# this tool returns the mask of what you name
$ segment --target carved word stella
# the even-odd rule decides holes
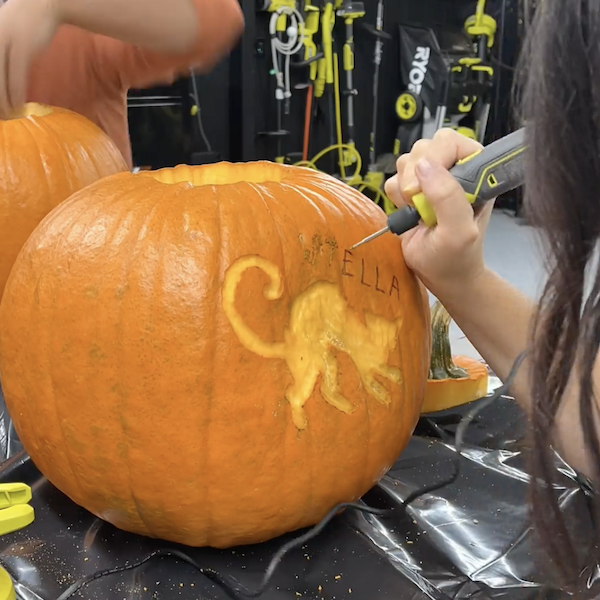
[[[378,265],[368,264],[364,257],[357,261],[350,250],[344,250],[341,272],[344,277],[356,277],[360,284],[366,287],[371,288],[376,292],[385,294],[389,296],[395,295],[398,300],[400,296],[399,279],[393,274],[391,281],[384,281],[380,275],[380,269]],[[304,261],[315,266],[323,254],[329,267],[332,263],[339,247],[337,241],[333,238],[323,238],[317,233],[311,238],[311,248],[304,248]],[[300,243],[304,246],[304,238],[299,236]]]

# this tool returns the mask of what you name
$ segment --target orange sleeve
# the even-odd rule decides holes
[[[96,52],[99,73],[103,76],[115,78],[121,88],[128,89],[140,89],[160,85],[169,84],[192,69],[201,72],[207,72],[229,53],[238,41],[243,31],[244,25],[243,15],[238,0],[192,0],[196,6],[198,18],[198,39],[193,49],[182,55],[167,55],[97,35]]]

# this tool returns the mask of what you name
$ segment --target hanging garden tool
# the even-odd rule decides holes
[[[364,16],[364,3],[345,0],[335,0],[335,2],[325,2],[321,26],[322,34],[323,57],[318,63],[314,97],[318,102],[328,90],[328,109],[330,126],[334,126],[330,132],[330,144],[309,160],[304,158],[295,165],[317,169],[317,163],[326,156],[338,152],[339,178],[362,192],[370,192],[373,196],[372,200],[386,207],[393,206],[383,191],[383,176],[379,178],[377,186],[372,184],[372,176],[363,179],[361,175],[362,167],[362,158],[356,147],[355,139],[354,100],[358,93],[354,86],[354,25],[356,20]],[[347,100],[348,122],[348,140],[344,143],[342,127],[341,92],[339,58],[333,47],[332,31],[334,27],[336,15],[345,22],[345,41],[343,49],[343,69],[346,74],[346,86],[343,93]],[[384,38],[391,37],[381,31],[377,34]],[[381,30],[383,24],[381,18],[377,22]]]
[[[274,161],[282,163],[286,161],[284,156],[282,139],[291,133],[283,127],[284,117],[290,114],[291,89],[290,65],[292,56],[300,51],[304,45],[300,32],[304,29],[305,22],[303,16],[297,9],[296,0],[264,0],[261,10],[272,13],[269,23],[269,31],[271,43],[271,55],[273,66],[270,72],[275,78],[275,96],[277,107],[277,129],[273,131],[259,132],[259,136],[275,137],[277,141],[277,155]]]
[[[465,23],[465,30],[473,40],[477,49],[477,60],[467,66],[477,76],[478,90],[476,101],[475,132],[478,141],[483,144],[489,118],[490,106],[490,95],[493,85],[494,70],[490,60],[490,52],[494,45],[497,28],[496,20],[490,15],[485,13],[486,0],[478,0],[475,14],[468,18]]]
[[[333,6],[338,17],[342,18],[346,27],[346,33],[343,51],[343,68],[346,73],[346,88],[344,92],[348,100],[348,141],[343,143],[341,99],[338,54],[331,49],[331,60],[332,72],[329,68],[328,51],[331,41],[328,35],[329,28],[325,28],[324,23],[333,23],[325,11],[322,25],[324,57],[319,63],[317,79],[315,83],[315,97],[319,98],[323,95],[328,83],[332,81],[334,105],[329,109],[331,122],[336,126],[331,133],[331,144],[322,150],[310,160],[304,160],[295,164],[317,169],[317,163],[326,156],[338,152],[339,178],[364,193],[369,191],[373,201],[384,206],[388,211],[392,204],[383,191],[383,174],[379,177],[373,177],[374,169],[363,179],[362,174],[362,158],[356,147],[354,136],[354,99],[358,93],[354,86],[354,22],[364,15],[364,4],[360,2],[352,2],[345,0],[336,0]],[[386,38],[391,37],[383,31],[382,10],[378,22],[379,31],[374,27],[369,28],[377,37]],[[377,53],[376,61],[381,62],[381,48]],[[326,11],[330,10],[331,2],[325,7]],[[376,184],[371,183],[375,178]],[[348,170],[352,166],[352,173]]]
[[[344,0],[342,5],[337,12],[338,17],[342,18],[344,22],[346,31],[346,37],[343,49],[343,68],[346,74],[346,88],[343,93],[346,97],[347,109],[347,137],[346,144],[351,147],[355,147],[355,122],[354,99],[358,95],[358,91],[354,85],[355,52],[354,33],[354,22],[359,19],[365,16],[365,8],[363,2],[356,2]],[[356,162],[356,154],[347,150],[343,152],[343,167],[349,167]]]
[[[315,84],[318,72],[318,61],[324,57],[323,53],[318,51],[315,36],[319,31],[320,9],[313,0],[306,0],[303,9],[304,22],[301,28],[301,37],[304,48],[304,56],[302,61],[295,61],[290,64],[295,70],[304,69],[309,72],[306,81],[297,83],[293,88],[298,90],[307,89],[303,142],[301,161],[307,161],[310,150],[310,140],[312,121],[312,110]],[[287,157],[293,162],[298,159],[291,153]]]
[[[317,82],[322,85],[317,86],[315,97],[319,93],[323,96],[327,95],[327,108],[325,112],[328,116],[330,145],[335,147],[336,143],[335,110],[334,73],[333,32],[336,15],[335,16],[334,0],[324,0],[324,7],[321,20],[321,31],[322,49],[324,58],[319,61],[318,68]]]
[[[384,171],[377,162],[376,146],[378,118],[380,68],[382,60],[384,44],[386,40],[391,40],[392,36],[384,31],[384,0],[378,0],[376,23],[374,27],[370,24],[364,24],[365,29],[375,37],[374,67],[373,88],[373,102],[372,125],[370,136],[370,143],[368,173],[365,176],[365,181],[371,189],[383,190],[385,179],[385,175]],[[384,208],[387,214],[395,209],[392,203],[382,193]]]

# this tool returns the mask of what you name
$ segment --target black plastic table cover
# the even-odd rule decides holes
[[[556,600],[569,597],[565,592],[546,587],[549,579],[536,568],[531,530],[527,526],[526,492],[528,479],[522,465],[522,415],[512,398],[502,397],[478,416],[468,431],[458,482],[414,501],[405,515],[383,518],[352,511],[342,513],[315,539],[283,559],[263,600],[306,599],[348,600],[501,599],[522,600],[541,597]],[[17,596],[25,600],[54,600],[78,579],[102,570],[137,562],[156,549],[173,547],[162,542],[120,532],[72,503],[45,479],[22,450],[2,402],[0,439],[4,461],[0,469],[0,482],[23,481],[32,486],[36,520],[26,529],[0,538],[0,562],[16,583]],[[456,453],[452,444],[453,432],[466,408],[462,408],[421,419],[411,443],[385,478],[362,501],[370,506],[395,507],[417,487],[448,477]],[[227,592],[190,566],[173,558],[159,558],[134,569],[95,580],[72,597],[105,600],[139,599],[218,600],[228,598]],[[224,551],[181,548],[203,567],[230,575],[250,588],[258,586],[273,552],[298,533],[261,545]],[[563,508],[576,518],[583,535],[590,529],[586,493],[572,470],[557,458],[564,485],[558,490]],[[594,571],[587,578],[593,590],[596,585]]]

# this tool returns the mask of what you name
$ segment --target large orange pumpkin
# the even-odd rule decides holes
[[[122,155],[109,137],[86,118],[66,110],[35,104],[27,104],[21,117],[0,122],[0,145],[2,152],[0,163],[0,299],[14,261],[23,244],[44,216],[73,193],[105,176],[114,174],[127,168]]]
[[[385,213],[361,194],[328,176],[306,169],[261,162],[167,169],[152,173],[120,174],[97,183],[70,198],[47,217],[30,238],[15,264],[0,309],[0,371],[7,404],[24,446],[47,478],[77,503],[124,530],[194,546],[222,547],[257,542],[318,522],[336,503],[357,499],[385,474],[405,447],[419,417],[429,365],[429,311],[424,292],[403,261],[400,240],[391,234],[350,253],[349,246],[386,224]]]

